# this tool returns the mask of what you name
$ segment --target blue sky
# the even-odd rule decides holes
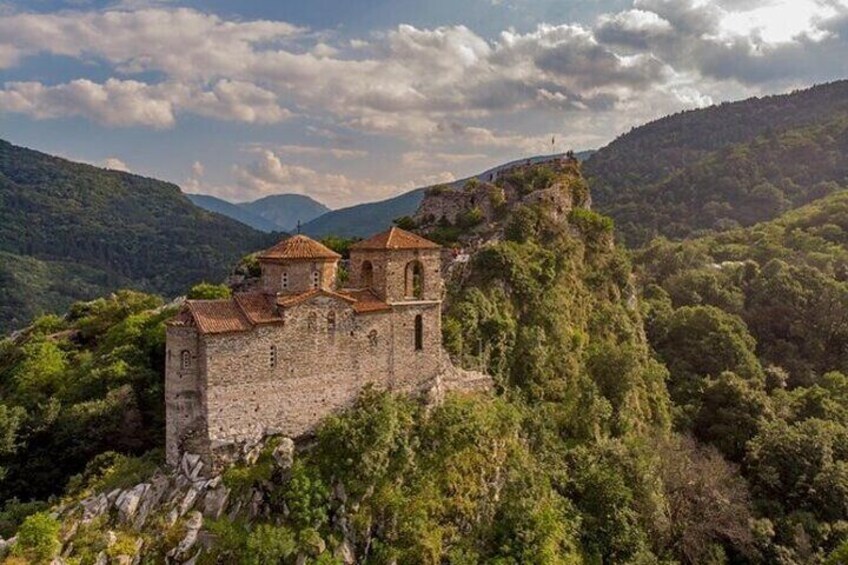
[[[385,198],[418,186],[459,178],[511,159],[549,151],[553,135],[557,150],[598,148],[633,127],[671,112],[848,77],[848,0],[391,0],[312,0],[308,2],[106,0],[0,0],[0,138],[55,154],[176,182],[187,192],[204,192],[240,202],[283,191],[307,194],[333,207]]]

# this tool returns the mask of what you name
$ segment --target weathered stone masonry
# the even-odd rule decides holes
[[[212,462],[242,444],[255,442],[272,432],[295,437],[311,431],[321,418],[351,402],[368,382],[391,390],[414,391],[429,386],[444,368],[441,344],[441,309],[442,287],[439,246],[418,236],[395,228],[358,244],[351,250],[351,287],[335,290],[338,255],[306,236],[291,237],[260,255],[262,291],[211,301],[189,301],[167,328],[166,402],[167,420],[166,445],[168,462],[176,464],[182,452],[197,453]]]

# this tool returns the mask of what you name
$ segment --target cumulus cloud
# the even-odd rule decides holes
[[[28,115],[37,119],[80,116],[108,126],[145,126],[162,129],[173,126],[180,111],[227,120],[235,120],[252,123],[272,123],[281,121],[292,115],[288,110],[278,105],[274,94],[249,83],[221,80],[208,91],[169,81],[153,85],[134,80],[123,80],[111,78],[103,83],[96,83],[86,79],[78,79],[67,83],[50,86],[37,82],[8,82],[0,92],[0,110]]]
[[[664,80],[668,70],[662,62],[648,53],[618,53],[597,40],[592,29],[570,25],[542,25],[527,34],[506,31],[495,41],[489,41],[462,25],[423,29],[404,24],[369,41],[344,48],[321,41],[306,50],[292,42],[300,41],[302,30],[284,22],[257,21],[233,22],[193,10],[156,8],[132,11],[66,12],[55,14],[14,14],[0,19],[0,64],[13,65],[23,57],[40,52],[109,62],[119,74],[161,73],[166,79],[157,85],[116,78],[99,85],[74,81],[67,84],[14,83],[5,87],[2,109],[42,118],[79,114],[108,125],[144,125],[169,128],[181,111],[217,118],[269,124],[289,117],[293,105],[307,112],[331,113],[341,124],[369,132],[413,137],[435,133],[443,120],[478,118],[495,113],[539,109],[579,111],[606,109]],[[104,91],[121,86],[131,89],[132,103],[102,92],[97,95],[98,105],[85,104],[90,97],[80,93],[77,107],[68,102],[71,90]],[[55,99],[67,102],[53,106]]]
[[[229,19],[188,8],[142,3],[101,10],[71,10],[50,14],[0,10],[0,69],[14,68],[38,53],[63,56],[113,70],[109,80],[84,78],[51,85],[32,79],[6,83],[0,90],[0,110],[40,118],[81,117],[107,126],[171,128],[186,114],[250,124],[273,124],[298,116],[315,144],[297,140],[254,147],[256,160],[233,169],[233,185],[214,189],[250,191],[252,196],[281,191],[307,191],[336,204],[394,193],[403,188],[325,171],[327,161],[367,159],[371,155],[350,139],[390,138],[399,166],[408,168],[405,183],[423,183],[425,176],[446,178],[445,169],[476,165],[474,156],[540,153],[549,149],[550,136],[564,137],[577,148],[596,146],[636,124],[668,113],[728,98],[754,95],[848,75],[848,0],[634,0],[629,9],[602,15],[591,23],[551,22],[520,32],[509,28],[490,39],[461,24],[425,29],[406,24],[350,40],[328,30],[309,31],[283,21]],[[194,171],[189,181],[197,185],[202,175]]]
[[[125,172],[132,172],[128,166],[125,162],[120,159],[116,157],[110,157],[105,159],[102,163],[103,167],[108,169]]]
[[[402,183],[394,184],[377,181],[367,178],[356,178],[343,174],[323,172],[310,167],[290,163],[273,151],[265,149],[257,151],[257,158],[249,164],[233,166],[233,174],[236,182],[235,186],[221,187],[207,187],[208,192],[229,199],[253,199],[272,194],[288,193],[307,194],[333,208],[346,206],[366,200],[380,200],[418,187],[456,180],[452,173],[444,171],[421,174]]]

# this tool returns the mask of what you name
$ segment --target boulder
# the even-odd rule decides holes
[[[207,491],[203,504],[203,512],[204,516],[213,519],[218,519],[222,515],[226,508],[230,493],[230,489],[223,485],[218,486],[220,487]]]
[[[168,553],[168,556],[180,562],[185,561],[188,557],[189,553],[196,543],[198,535],[203,522],[203,518],[200,512],[196,511],[192,511],[188,516],[186,523],[186,533],[183,539],[179,542],[177,546]]]
[[[196,501],[200,494],[198,490],[192,487],[186,493],[179,505],[178,510],[178,516],[182,516],[186,514],[194,505]]]
[[[142,483],[130,489],[121,493],[117,498],[115,505],[119,513],[120,519],[127,522],[131,521],[135,516],[143,497],[150,487],[149,483]]]
[[[180,469],[183,475],[184,475],[193,481],[199,477],[203,468],[203,464],[200,455],[188,453],[184,453],[180,463]]]
[[[293,464],[295,451],[295,446],[294,441],[290,438],[284,437],[273,451],[272,455],[278,467],[284,470],[290,469]]]
[[[355,555],[352,544],[348,540],[344,540],[336,549],[334,553],[334,557],[346,565],[352,565],[356,562]]]
[[[257,461],[262,452],[264,446],[260,443],[261,444],[256,444],[249,447],[245,446],[244,454],[243,456],[244,462],[248,465],[254,465]]]
[[[110,505],[110,502],[107,496],[102,494],[82,500],[80,504],[83,508],[82,523],[86,524],[103,515],[108,509]]]

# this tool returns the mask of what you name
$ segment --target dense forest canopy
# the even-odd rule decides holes
[[[673,115],[633,130],[594,154],[586,163],[586,171],[592,185],[594,202],[598,210],[613,217],[624,239],[632,245],[643,245],[656,235],[680,239],[707,230],[724,230],[772,219],[789,210],[848,186],[848,80],[785,95],[751,99]]]
[[[0,141],[0,287],[3,299],[0,303],[0,331],[22,327],[38,314],[63,312],[74,300],[92,299],[121,288],[130,288],[172,296],[183,293],[193,284],[204,279],[220,281],[241,255],[271,245],[276,238],[219,215],[206,212],[194,206],[175,185],[126,173],[75,163]]]

